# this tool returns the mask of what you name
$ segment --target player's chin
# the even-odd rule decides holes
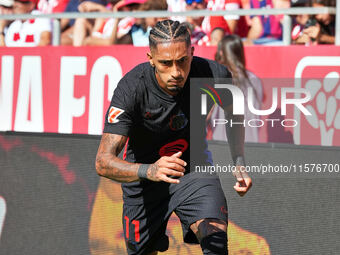
[[[167,87],[169,91],[176,93],[180,92],[182,90],[182,86],[180,85],[168,85],[168,87]]]

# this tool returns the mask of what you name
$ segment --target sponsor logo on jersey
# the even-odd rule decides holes
[[[163,146],[159,151],[159,155],[162,156],[171,156],[176,153],[180,151],[185,152],[188,147],[188,142],[184,139],[178,139],[178,140],[171,142]]]
[[[119,122],[118,117],[119,116],[125,111],[121,109],[116,107],[111,106],[109,111],[108,118],[108,123],[115,123]]]

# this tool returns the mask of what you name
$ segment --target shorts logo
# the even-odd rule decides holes
[[[120,121],[116,118],[119,116],[125,111],[121,109],[116,107],[111,106],[110,111],[109,109],[108,119],[108,123],[116,123]]]
[[[221,208],[220,208],[222,213],[224,214],[228,214],[228,212],[226,208],[224,207],[226,206],[221,206]]]

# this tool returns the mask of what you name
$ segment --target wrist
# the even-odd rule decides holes
[[[138,169],[137,174],[137,176],[141,179],[147,179],[147,173],[148,169],[150,166],[150,164],[141,164]]]

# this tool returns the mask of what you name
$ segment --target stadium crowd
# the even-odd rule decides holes
[[[179,11],[208,9],[212,11],[217,10],[230,10],[256,8],[286,8],[300,6],[310,6],[314,7],[335,6],[335,0],[0,0],[0,14],[21,14],[30,13],[34,14],[64,12],[106,12],[131,11],[167,10],[175,13]],[[282,45],[282,27],[283,15],[251,16],[226,15],[218,17],[170,17],[186,23],[191,33],[193,45],[217,45],[225,35],[235,34],[241,37],[245,45],[261,44],[266,45]],[[137,18],[127,17],[122,19],[110,18],[106,19],[102,18],[92,19],[78,18],[74,20],[70,19],[61,19],[61,45],[71,45],[75,46],[94,45],[131,44],[135,46],[147,46],[149,32],[160,18]],[[0,46],[42,46],[51,44],[52,38],[52,24],[51,20],[44,18],[8,21],[0,18]],[[320,44],[334,44],[335,36],[335,16],[328,14],[320,14],[316,15],[298,15],[293,17],[294,22],[292,32],[292,43],[309,45]]]

